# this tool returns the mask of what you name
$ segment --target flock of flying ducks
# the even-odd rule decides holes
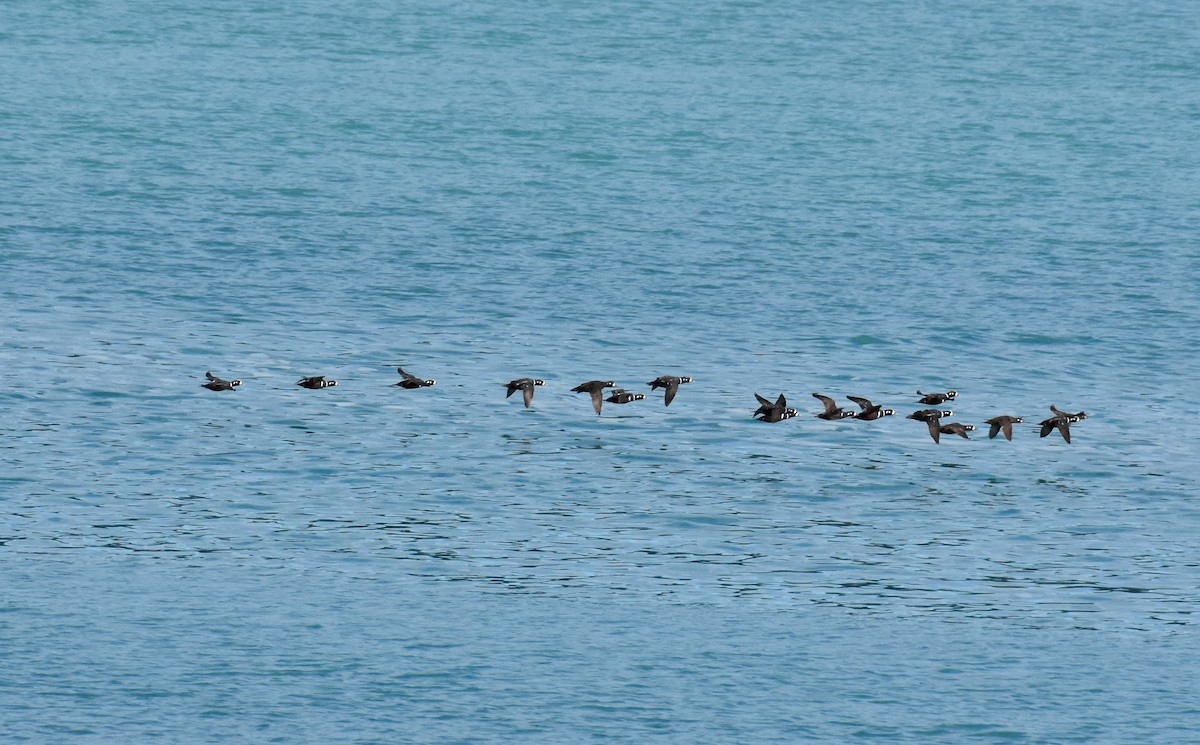
[[[846,397],[859,407],[858,411],[842,408],[830,397],[817,393],[812,393],[825,407],[816,417],[824,420],[855,419],[870,421],[895,414],[895,410],[872,403],[869,399],[853,396]],[[596,414],[600,414],[604,403],[623,404],[645,399],[645,394],[630,392],[616,386],[614,381],[592,380],[576,386],[571,392],[589,394]],[[969,440],[968,432],[976,430],[973,425],[954,422],[942,423],[942,419],[953,415],[953,411],[939,408],[927,408],[910,413],[906,418],[925,422],[934,443],[940,443],[941,434],[956,435]],[[1071,442],[1070,426],[1087,418],[1086,412],[1068,413],[1050,405],[1053,416],[1040,422],[1040,436],[1044,438],[1056,429],[1067,443]],[[757,420],[774,423],[798,416],[798,409],[789,408],[783,393],[773,402],[756,393],[755,397],[760,405],[753,415]],[[664,389],[664,405],[669,406],[676,396],[680,385],[693,382],[691,377],[663,375],[648,383],[652,391]],[[545,384],[544,380],[524,377],[515,379],[506,384],[506,398],[521,390],[525,408],[531,407],[536,388]],[[988,438],[994,438],[1001,432],[1007,440],[1012,441],[1013,425],[1023,423],[1023,418],[1006,415],[999,415],[985,421],[990,427]],[[957,398],[957,390],[927,394],[918,390],[918,403],[935,407]],[[396,368],[402,379],[394,385],[407,389],[435,386],[436,380],[419,378],[400,368]],[[203,387],[215,391],[233,390],[242,384],[241,380],[225,380],[206,371]],[[320,376],[310,376],[297,381],[296,385],[308,389],[320,389],[337,386],[337,381]]]
[[[830,397],[817,393],[811,395],[821,401],[825,409],[815,417],[827,420],[850,418],[870,421],[895,414],[895,410],[872,403],[869,399],[853,396],[846,397],[859,406],[859,411],[841,408]],[[954,411],[937,408],[927,408],[910,413],[906,418],[926,422],[931,438],[938,444],[942,434],[956,435],[969,440],[968,432],[975,431],[975,426],[956,422],[942,423],[942,418],[952,416]],[[1052,404],[1050,409],[1054,415],[1040,423],[1040,436],[1045,437],[1056,429],[1067,443],[1071,442],[1070,425],[1087,418],[1086,412],[1068,413],[1060,410]],[[755,396],[760,405],[753,415],[761,421],[776,422],[797,416],[799,412],[793,408],[788,408],[785,397],[782,393],[773,403],[756,392]],[[990,426],[988,438],[994,438],[1002,432],[1007,440],[1012,441],[1013,425],[1025,422],[1022,418],[1009,415],[1000,415],[984,421]],[[935,393],[924,393],[918,390],[918,403],[934,406],[939,406],[957,397],[957,390]]]

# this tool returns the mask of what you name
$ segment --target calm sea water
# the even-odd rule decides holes
[[[669,3],[13,2],[0,7],[0,443],[0,729],[6,742],[846,742],[1189,742],[1200,728],[1200,528],[1196,386],[1200,277],[1200,31],[1189,3]],[[908,414],[917,390],[959,389],[955,419],[976,424],[1001,412],[1026,417],[1011,441],[946,437],[939,447],[917,421],[821,422],[811,391],[867,396]],[[658,395],[596,415],[574,384],[607,377],[635,390],[666,373],[694,376],[669,409]],[[1070,443],[1035,432],[1051,405],[1090,412]],[[803,416],[771,426],[752,421],[753,394],[786,395]],[[546,378],[529,411],[500,386],[523,375]],[[439,383],[417,392],[394,388],[396,364]],[[245,384],[221,395],[199,388],[205,369]],[[337,389],[302,391],[294,381],[318,373],[339,379]]]

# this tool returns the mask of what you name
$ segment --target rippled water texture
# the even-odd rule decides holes
[[[0,728],[7,742],[851,742],[1190,742],[1199,728],[1197,405],[1200,173],[1200,29],[1188,4],[726,3],[96,3],[14,1],[0,12],[0,477]],[[668,409],[658,394],[595,414],[575,384],[600,377],[641,393],[661,373],[694,376]],[[954,418],[983,430],[934,445],[922,423],[906,420],[920,390],[958,389]],[[876,422],[818,420],[815,393],[866,396],[899,412]],[[1089,412],[1069,443],[1036,432],[1050,405]],[[754,394],[785,395],[801,416],[774,425],[753,421]],[[524,375],[546,379],[528,411],[502,385]],[[1012,441],[987,439],[984,418],[1022,415]],[[418,391],[395,388],[397,364],[438,384]],[[245,382],[233,393],[203,390],[203,371]],[[303,391],[294,382],[323,373],[338,387]]]

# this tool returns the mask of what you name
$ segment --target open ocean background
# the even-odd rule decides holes
[[[1200,15],[1192,2],[458,2],[154,2],[8,0],[0,5],[0,740],[10,743],[394,743],[1191,742],[1200,730],[1200,351]],[[940,447],[912,420],[916,390],[959,389],[955,420],[974,423],[1003,412],[1026,417],[1012,441],[945,437]],[[600,376],[637,390],[666,373],[694,376],[669,409],[657,395],[597,415],[572,386]],[[812,392],[865,395],[900,412],[876,423],[818,421]],[[1035,433],[1050,404],[1090,412],[1070,443]],[[803,416],[771,426],[751,420],[755,392],[786,395]],[[525,374],[547,379],[528,411],[500,385]],[[439,384],[416,392],[393,387],[397,364]],[[235,393],[202,390],[204,370],[245,382]],[[304,391],[294,381],[318,373],[340,380],[336,389]]]

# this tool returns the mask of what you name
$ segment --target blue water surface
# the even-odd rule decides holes
[[[94,2],[13,0],[0,11],[0,510],[0,729],[6,742],[354,743],[633,742],[1189,742],[1200,728],[1200,534],[1196,330],[1200,325],[1200,28],[1188,3],[715,2],[679,3]],[[935,444],[917,421],[915,392],[952,389],[954,418],[981,429]],[[899,412],[879,421],[820,421],[813,393],[866,396]],[[649,396],[596,414],[574,385],[599,377]],[[753,421],[754,394],[785,395],[801,416],[774,425]],[[1037,433],[1051,406],[1089,413],[1066,441]],[[668,409],[645,383],[663,373],[693,376]],[[521,375],[546,379],[528,411],[502,385]],[[984,418],[1022,415],[1012,441],[987,439]],[[420,391],[395,388],[396,365],[439,382]],[[244,381],[233,393],[203,390],[204,371]],[[295,381],[324,373],[338,387],[304,391]]]

